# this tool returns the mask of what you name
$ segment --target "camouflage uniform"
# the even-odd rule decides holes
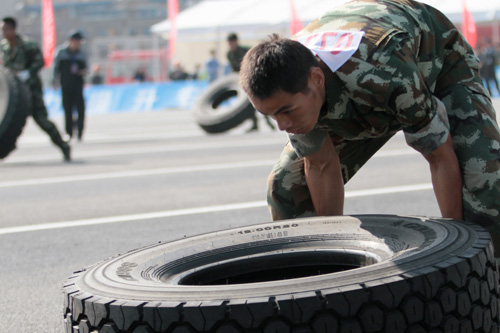
[[[227,53],[227,58],[233,72],[240,72],[241,62],[244,56],[249,49],[248,47],[242,46],[238,46],[236,50],[234,51],[229,50]]]
[[[48,118],[48,113],[45,106],[43,98],[42,84],[38,74],[39,70],[44,67],[44,61],[40,50],[36,43],[28,40],[20,36],[17,36],[17,45],[12,49],[7,39],[3,39],[0,45],[3,56],[3,66],[7,67],[15,72],[19,72],[25,70],[29,70],[29,77],[25,83],[31,92],[31,98],[32,106],[31,113],[34,120],[50,137],[53,143],[62,149],[65,159],[69,161],[69,146],[62,138],[57,128]]]
[[[444,15],[432,7],[409,0],[357,0],[338,7],[313,22],[299,33],[298,37],[320,32],[342,30],[365,32],[359,48],[353,56],[334,73],[324,67],[327,102],[313,131],[303,135],[289,135],[290,140],[268,179],[268,202],[274,220],[314,215],[314,209],[306,183],[302,157],[318,151],[327,136],[331,138],[339,155],[345,183],[360,169],[362,165],[398,131],[402,130],[409,145],[424,154],[428,154],[444,143],[450,133],[463,176],[463,197],[464,219],[485,226],[496,240],[497,257],[500,251],[500,133],[490,98],[478,73],[478,59],[457,29]]]

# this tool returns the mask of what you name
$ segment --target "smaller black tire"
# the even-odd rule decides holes
[[[26,86],[9,70],[0,66],[0,158],[4,158],[12,151],[16,148],[16,142],[24,127],[27,118],[30,113],[30,95]]]
[[[197,101],[193,111],[194,118],[199,126],[208,133],[212,134],[225,132],[239,125],[253,115],[255,111],[247,96],[240,86],[238,74],[234,73],[217,80],[210,85]]]

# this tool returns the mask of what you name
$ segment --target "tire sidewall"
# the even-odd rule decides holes
[[[368,282],[371,286],[384,284],[388,278],[399,277],[402,273],[416,276],[429,273],[435,265],[453,261],[458,253],[470,252],[475,242],[490,238],[487,233],[473,225],[449,220],[424,220],[416,218],[384,216],[375,218],[371,216],[311,218],[276,222],[203,235],[169,243],[153,245],[103,262],[93,267],[79,277],[77,284],[84,290],[107,297],[137,300],[190,301],[214,301],[222,299],[256,299],[271,295],[287,295],[334,288],[341,290],[361,289]],[[241,285],[189,286],[177,284],[185,274],[214,265],[220,265],[229,261],[242,260],[252,256],[274,255],[285,248],[291,251],[314,251],[320,247],[353,251],[363,251],[382,258],[380,262],[353,270],[311,277],[281,281],[273,281]]]
[[[26,122],[27,117],[31,114],[31,94],[26,84],[22,82],[17,76],[8,69],[4,67],[0,67],[0,90],[2,94],[0,102],[0,142],[2,143],[0,147],[0,158],[6,157],[9,153],[15,149],[17,139],[21,134]]]
[[[14,84],[16,83],[14,78],[10,71],[0,66],[0,90],[3,92],[0,101],[0,137],[2,137],[9,127],[12,118],[16,107],[16,90]]]
[[[209,133],[213,133],[222,132],[237,126],[245,120],[252,116],[255,111],[246,94],[239,84],[239,75],[235,72],[213,82],[200,96],[193,109],[193,115],[197,123]],[[230,106],[214,108],[214,102],[223,94],[230,91],[234,92],[236,100],[233,101]]]

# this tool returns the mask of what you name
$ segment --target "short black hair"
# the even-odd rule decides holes
[[[236,33],[230,33],[227,37],[227,41],[237,41],[238,39],[238,37]]]
[[[17,26],[17,22],[15,18],[11,17],[5,17],[1,20],[5,23],[3,24],[6,24],[10,26],[15,29]]]
[[[77,30],[73,30],[68,34],[69,38],[69,39],[73,39],[80,40],[84,39],[83,33],[81,31]]]
[[[243,59],[240,71],[240,84],[250,98],[255,97],[262,100],[270,97],[277,91],[281,91],[293,94],[307,91],[307,87],[310,68],[318,66],[318,61],[313,53],[307,48],[298,42],[273,34],[269,39],[255,46],[247,52]]]

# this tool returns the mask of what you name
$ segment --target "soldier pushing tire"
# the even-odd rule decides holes
[[[321,217],[286,220],[211,233],[167,243],[156,244],[109,259],[74,274],[64,285],[66,332],[355,332],[497,332],[500,323],[498,274],[489,233],[475,224],[450,220],[386,215]]]

